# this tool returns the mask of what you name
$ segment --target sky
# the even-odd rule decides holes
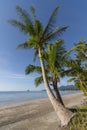
[[[8,22],[9,19],[18,19],[17,14],[15,9],[16,5],[18,5],[25,9],[27,10],[25,11],[29,11],[29,7],[32,5],[34,5],[36,9],[36,13],[39,19],[42,21],[43,25],[47,25],[46,24],[51,13],[56,6],[60,6],[59,11],[56,19],[57,21],[57,26],[69,26],[69,27],[66,32],[63,33],[62,38],[64,39],[66,48],[69,49],[74,46],[73,45],[73,44],[78,42],[81,39],[87,40],[87,0],[25,0],[27,1],[21,0],[0,0],[0,91],[23,91],[28,89],[31,90],[39,90],[44,89],[44,85],[43,84],[36,88],[34,84],[34,78],[38,75],[34,73],[30,75],[25,76],[25,69],[28,64],[32,64],[34,65],[38,63],[34,62],[33,61],[33,51],[31,50],[26,50],[28,51],[22,50],[18,50],[16,49],[18,44],[22,43],[27,40],[27,36],[22,33],[16,28],[10,25]],[[62,79],[59,85],[67,85],[66,78]]]

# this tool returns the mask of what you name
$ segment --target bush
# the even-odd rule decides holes
[[[82,106],[79,110],[78,108],[75,116],[70,123],[67,129],[68,130],[87,130],[87,106],[83,107]]]

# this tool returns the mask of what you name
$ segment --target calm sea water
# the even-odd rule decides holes
[[[26,91],[20,91],[16,92],[18,91],[14,92],[9,91],[7,92],[0,92],[0,106],[3,106],[12,104],[21,102],[26,101],[34,100],[43,98],[47,98],[48,97],[45,91],[32,91],[34,92],[28,91],[30,92]],[[61,95],[66,95],[75,93],[79,93],[81,91],[60,91]]]

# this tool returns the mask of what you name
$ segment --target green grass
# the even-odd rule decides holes
[[[75,110],[77,111],[75,116],[76,117],[72,118],[72,120],[69,125],[67,129],[68,130],[87,130],[87,106],[83,106],[85,107],[82,107],[78,109]]]

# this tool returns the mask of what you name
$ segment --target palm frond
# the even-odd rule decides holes
[[[69,80],[67,80],[68,83],[73,81],[77,78],[72,77],[74,78],[70,78]]]
[[[12,19],[8,20],[9,23],[14,26],[19,28],[19,30],[25,33],[25,34],[29,32],[28,31],[26,27],[23,23],[16,20],[13,20]]]
[[[68,69],[63,71],[61,74],[63,76],[67,76],[65,75],[70,76],[72,75],[73,72],[74,74],[74,70],[72,68],[68,68]]]
[[[30,9],[34,17],[34,19],[36,19],[35,10],[34,6],[30,6]]]
[[[30,64],[26,67],[25,72],[26,74],[30,74],[31,73],[36,72],[40,74],[42,73],[41,68],[40,66],[35,66]]]
[[[32,43],[30,46],[28,42],[24,42],[26,43],[19,44],[17,47],[17,49],[31,49],[32,47]]]
[[[39,77],[35,78],[35,82],[34,82],[36,86],[36,87],[40,85],[42,82],[43,84],[43,79],[42,75]]]
[[[26,25],[31,25],[33,27],[32,23],[33,23],[30,17],[30,15],[26,12],[27,11],[23,9],[19,6],[16,6],[16,10],[18,14],[20,19],[23,19],[21,20],[25,22],[24,23],[28,24]]]
[[[71,53],[76,51],[77,47],[78,46],[75,46],[69,50],[65,53],[65,56],[72,54]]]
[[[39,20],[35,20],[34,28],[36,33],[36,35],[40,36],[38,37],[42,36],[43,28],[41,22]]]
[[[67,26],[62,27],[64,26],[60,27],[58,27],[54,29],[50,32],[48,33],[44,39],[45,40],[50,41],[48,40],[58,39],[59,36],[65,31],[67,31],[65,30],[69,27]]]
[[[85,58],[86,60],[85,53],[86,51],[87,53],[87,43],[83,41],[79,41],[78,43],[74,45],[74,47],[70,49],[70,50],[66,52],[66,55],[68,55],[73,52],[79,53],[76,55],[78,55],[80,59]]]
[[[29,39],[29,40],[24,43],[20,44],[19,44],[17,48],[20,49],[33,49],[37,50],[38,48],[37,41],[38,40],[32,37]]]
[[[65,53],[66,51],[64,47],[64,40],[60,39],[56,41],[54,45],[54,49],[55,47],[54,51],[56,48],[56,56],[59,55],[57,56],[62,57]]]
[[[43,34],[43,36],[49,32],[51,29],[52,31],[53,25],[54,27],[55,18],[57,14],[59,7],[56,7],[53,11],[49,19],[48,23],[45,28]]]
[[[34,36],[35,35],[34,31],[35,33],[34,29],[33,22],[30,16],[25,10],[18,6],[16,6],[16,9],[20,19],[23,21],[21,22],[14,19],[11,19],[7,21],[14,26],[18,27],[20,30],[30,35]]]

